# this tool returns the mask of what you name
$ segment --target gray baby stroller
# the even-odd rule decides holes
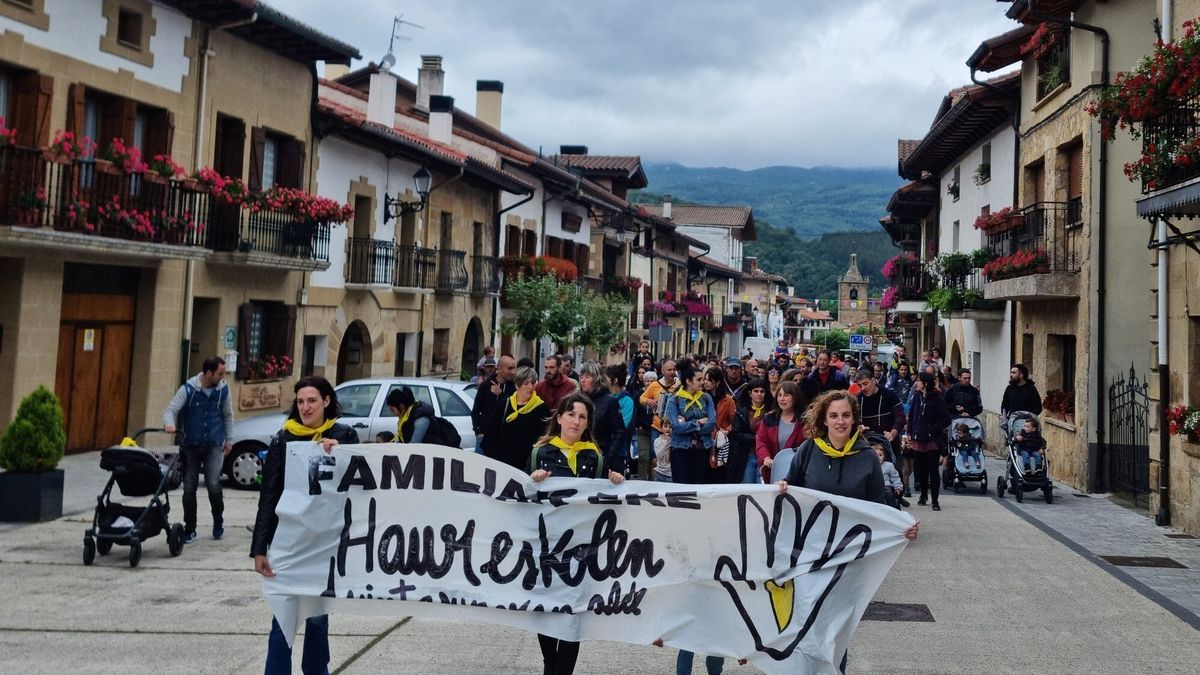
[[[1040,434],[1041,425],[1036,415],[1023,411],[1013,413],[1004,426],[1006,437],[1006,476],[1002,476],[997,479],[997,495],[1003,499],[1006,490],[1013,493],[1017,502],[1021,503],[1025,492],[1042,491],[1045,500],[1048,504],[1053,502],[1053,484],[1049,476],[1049,458],[1038,456],[1033,465],[1026,465],[1021,457],[1022,441],[1018,441],[1016,437],[1024,434],[1024,427],[1027,421],[1032,421]]]
[[[951,485],[957,494],[970,482],[978,482],[981,493],[986,494],[988,487],[988,478],[983,451],[986,436],[982,424],[975,417],[957,417],[952,420],[947,430],[947,448],[952,461],[947,463],[945,481]]]
[[[83,563],[91,566],[97,553],[107,555],[115,544],[129,547],[129,565],[136,568],[141,558],[142,542],[165,531],[170,556],[179,556],[183,547],[183,524],[169,522],[170,505],[168,492],[179,487],[178,454],[156,454],[137,446],[134,440],[146,433],[161,429],[142,429],[120,444],[101,451],[100,467],[112,474],[98,498],[92,525],[84,534]],[[148,505],[138,506],[114,502],[111,494],[115,484],[122,495],[128,497],[150,497]]]

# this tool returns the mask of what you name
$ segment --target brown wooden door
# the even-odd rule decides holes
[[[126,435],[133,343],[134,297],[125,295],[64,293],[57,362],[56,391],[64,410],[68,451],[85,451],[116,444]]]

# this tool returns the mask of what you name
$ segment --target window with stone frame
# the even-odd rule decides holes
[[[0,17],[7,18],[44,31],[49,30],[50,18],[45,9],[45,0],[0,0]]]
[[[1060,35],[1055,44],[1050,47],[1042,57],[1037,59],[1035,63],[1036,83],[1036,99],[1041,100],[1061,86],[1070,82],[1070,28],[1062,27]]]
[[[254,191],[267,190],[274,186],[293,188],[304,188],[305,143],[289,135],[262,127],[253,127],[250,131],[250,162],[247,183],[247,187]]]
[[[4,117],[5,127],[15,131],[15,144],[24,147],[45,147],[49,142],[51,104],[53,97],[53,78],[40,72],[12,66],[0,61],[0,117]]]
[[[296,306],[277,301],[252,301],[240,305],[238,315],[238,346],[239,356],[236,377],[240,379],[247,379],[252,375],[251,360],[265,361],[269,357],[274,357],[277,361],[284,357],[293,358],[296,317]]]
[[[154,56],[151,50],[151,39],[156,31],[156,21],[154,17],[154,6],[147,0],[101,0],[101,12],[106,22],[106,30],[100,41],[100,50],[113,54],[148,68],[154,67]]]

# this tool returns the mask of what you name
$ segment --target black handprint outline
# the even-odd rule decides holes
[[[788,659],[812,627],[826,599],[840,580],[847,565],[864,557],[872,544],[872,529],[861,522],[849,528],[835,547],[834,542],[841,510],[827,499],[814,504],[801,528],[801,508],[795,497],[785,492],[775,496],[771,518],[752,495],[738,495],[739,535],[741,550],[740,566],[728,555],[719,556],[713,576],[728,592],[754,641],[756,650],[780,661]],[[749,549],[747,517],[750,513],[748,506],[752,506],[761,518],[766,548],[766,563],[768,568],[774,568],[776,543],[780,533],[785,505],[790,506],[795,516],[795,529],[786,574],[794,570],[802,553],[809,533],[825,512],[829,510],[829,531],[822,553],[808,569],[808,573],[823,570],[830,561],[839,556],[861,537],[861,544],[854,558],[838,565],[826,587],[817,599],[795,637],[782,649],[767,646],[750,610],[750,606],[736,582],[743,582],[752,593],[757,590],[756,582],[747,578]],[[794,610],[794,576],[781,583],[771,578],[762,584],[770,602],[778,633],[782,635],[791,626]],[[785,602],[789,597],[793,601],[789,609]]]

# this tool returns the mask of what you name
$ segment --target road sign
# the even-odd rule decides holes
[[[872,346],[872,336],[860,334],[853,334],[849,336],[849,345],[851,350],[856,351],[869,351]]]

